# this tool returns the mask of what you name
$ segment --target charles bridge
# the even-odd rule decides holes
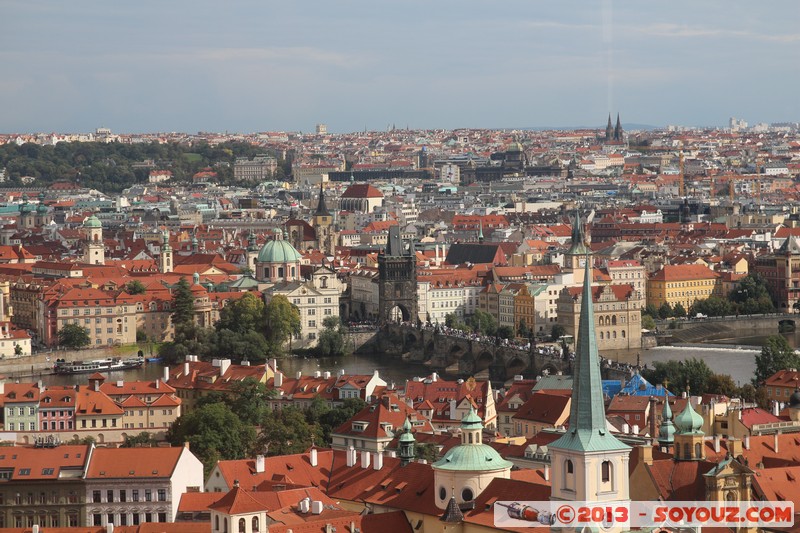
[[[362,337],[358,344],[364,343],[358,350],[383,354],[388,357],[397,357],[410,362],[422,363],[437,371],[454,376],[487,378],[494,382],[504,382],[516,375],[533,378],[545,374],[571,373],[571,357],[563,357],[561,349],[551,344],[527,347],[504,343],[493,338],[452,334],[445,333],[444,328],[428,327],[420,328],[405,324],[387,324],[372,332],[371,338]],[[625,379],[630,378],[631,366],[604,361],[602,368],[604,379]]]

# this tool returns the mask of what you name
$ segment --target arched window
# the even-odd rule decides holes
[[[295,268],[296,267],[291,267],[291,277],[294,278],[296,277]]]
[[[566,474],[570,475],[574,473],[574,467],[572,461],[568,459],[565,463],[565,470]]]
[[[626,338],[626,331],[624,330],[621,331],[621,336],[623,339]]]
[[[698,459],[702,457],[702,447],[701,443],[696,443],[695,446],[695,455],[697,459]]]
[[[278,270],[278,276],[279,278],[283,278],[284,276],[284,269],[283,267],[279,267]]]
[[[246,522],[245,518],[240,518],[238,524],[238,533],[246,533]]]
[[[255,533],[259,533],[259,518],[255,515],[252,519],[252,532]]]
[[[615,329],[612,333],[613,338],[616,339],[617,337],[617,333]]]
[[[468,440],[469,444],[473,444],[473,435],[474,434],[470,433],[468,435]]]
[[[215,531],[219,531],[219,515],[217,515],[215,516],[214,527]]]
[[[327,283],[328,279],[327,276],[324,276],[320,278],[320,284],[321,288],[327,288]]]
[[[617,325],[617,320],[616,315],[613,315],[611,319],[611,324],[613,325]]]
[[[608,483],[611,479],[611,472],[612,466],[610,461],[606,460],[601,463],[601,479],[603,483]]]
[[[688,443],[684,443],[684,449],[683,454],[684,452],[684,458],[688,459],[689,458],[691,457],[691,451],[690,444]]]
[[[600,334],[600,340],[603,340],[604,338],[604,332],[601,331]]]
[[[227,517],[223,519],[223,533],[228,533],[228,519]]]

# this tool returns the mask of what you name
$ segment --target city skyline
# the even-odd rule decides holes
[[[724,126],[732,115],[754,123],[800,120],[792,89],[800,77],[795,55],[800,35],[792,25],[799,8],[788,0],[768,5],[677,2],[656,6],[602,0],[589,4],[574,2],[551,4],[508,2],[501,6],[478,2],[409,2],[377,6],[361,1],[326,3],[239,2],[222,11],[212,2],[138,3],[134,5],[113,5],[91,1],[74,4],[7,2],[0,29],[4,67],[0,96],[6,104],[0,123],[0,132],[90,131],[103,126],[119,132],[180,131],[313,131],[315,123],[326,123],[330,132],[386,129],[390,125],[415,129],[578,127],[603,127],[607,113],[620,113],[624,122],[651,125]]]

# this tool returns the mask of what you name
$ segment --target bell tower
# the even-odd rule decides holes
[[[416,257],[413,249],[413,245],[406,249],[400,237],[399,226],[390,226],[387,244],[383,252],[378,255],[379,308],[378,313],[379,321],[399,321],[415,323],[419,320],[417,286]]]
[[[313,216],[313,226],[316,232],[317,244],[318,249],[329,256],[335,255],[335,234],[332,216],[326,205],[324,191],[324,185],[320,182],[320,190],[318,204]]]
[[[102,224],[96,216],[92,215],[86,219],[83,224],[83,228],[85,240],[84,255],[83,259],[85,263],[105,265]]]
[[[576,206],[575,217],[572,227],[571,246],[564,256],[564,269],[573,273],[573,281],[575,285],[583,283],[583,275],[585,263],[590,260],[590,250],[586,244],[586,238],[578,209]]]
[[[159,271],[162,273],[171,273],[173,270],[173,252],[170,244],[169,243],[169,232],[165,231],[162,236],[162,241],[161,252],[159,258]]]

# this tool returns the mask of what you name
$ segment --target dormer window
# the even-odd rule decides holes
[[[365,430],[368,424],[367,423],[359,422],[353,422],[352,427],[353,427],[353,431],[362,432]]]

